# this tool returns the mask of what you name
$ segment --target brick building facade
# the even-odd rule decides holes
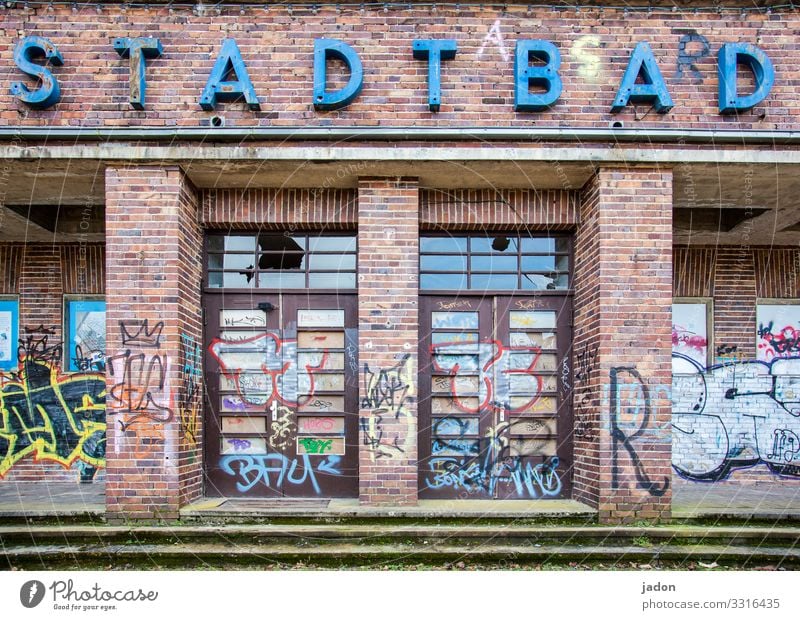
[[[0,484],[42,480],[104,484],[110,518],[176,518],[181,507],[204,497],[317,498],[350,497],[381,509],[446,498],[479,500],[572,498],[594,507],[604,522],[670,518],[672,491],[687,485],[794,487],[800,472],[800,395],[800,254],[798,188],[800,109],[793,58],[800,15],[784,7],[723,1],[719,10],[691,10],[679,2],[654,2],[645,7],[436,4],[75,4],[18,2],[4,11],[0,65],[7,86],[0,91],[0,368],[3,372]]]

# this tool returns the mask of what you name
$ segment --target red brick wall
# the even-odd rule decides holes
[[[59,47],[66,63],[55,70],[63,95],[61,103],[46,111],[29,111],[4,89],[0,94],[0,124],[16,125],[197,126],[215,113],[202,111],[197,103],[225,35],[236,38],[262,106],[260,112],[250,111],[244,103],[222,104],[217,111],[231,125],[287,126],[326,123],[336,126],[363,125],[523,127],[591,126],[606,128],[613,119],[634,127],[793,129],[800,127],[800,98],[794,83],[796,68],[794,32],[800,27],[800,15],[790,9],[742,15],[737,11],[670,12],[668,8],[639,10],[534,8],[525,3],[508,5],[507,10],[441,3],[434,14],[429,7],[392,6],[389,10],[295,4],[292,11],[280,6],[236,8],[208,5],[204,16],[193,15],[191,8],[121,7],[104,3],[100,15],[93,6],[33,6],[23,9],[20,3],[1,17],[0,65],[9,79],[24,79],[12,62],[13,49],[21,33],[46,37]],[[740,41],[758,44],[771,58],[778,76],[770,97],[751,112],[725,119],[718,114],[716,56],[722,43]],[[564,86],[561,100],[552,110],[540,113],[515,113],[513,106],[513,51],[517,39],[552,39],[562,54],[561,76]],[[363,92],[347,109],[325,113],[314,112],[311,99],[313,39],[324,37],[340,38],[354,46],[361,55],[365,73]],[[676,106],[666,116],[648,111],[650,106],[632,106],[615,116],[609,110],[636,42],[649,40]],[[129,60],[120,58],[110,45],[114,37],[160,37],[165,51],[161,58],[147,60],[147,110],[138,112],[129,106]],[[427,65],[412,58],[412,39],[454,37],[460,46],[456,58],[443,63],[441,112],[431,114],[427,105]],[[695,62],[700,78],[687,71],[677,76],[677,59],[682,34],[693,30],[708,39],[711,54]],[[500,35],[489,36],[496,23]],[[333,70],[332,88],[338,83]]]
[[[671,240],[672,172],[644,169],[601,168],[584,189],[581,225],[576,242],[576,286],[574,355],[590,360],[587,380],[575,382],[576,428],[589,435],[575,438],[575,496],[597,506],[601,521],[625,521],[669,518],[671,497],[671,467],[670,404],[671,366],[670,322],[672,295],[672,245]],[[577,370],[581,369],[580,360],[575,360]]]
[[[47,339],[47,346],[62,346],[62,336],[64,295],[103,295],[105,290],[104,274],[105,250],[103,244],[4,244],[0,245],[0,291],[4,294],[20,296],[20,338]],[[80,475],[80,467],[77,461],[68,467],[54,462],[41,453],[36,456],[32,454],[14,462],[0,478],[0,484],[41,480],[78,482]],[[101,468],[94,476],[95,482],[103,479],[104,473]],[[2,373],[2,382],[13,380],[9,373]],[[70,354],[64,344],[62,351],[63,358]],[[66,366],[65,358],[57,367],[63,370]],[[0,461],[6,455],[0,454]]]
[[[352,189],[337,190],[315,189],[253,189],[247,190],[225,189],[206,189],[201,194],[203,226],[209,228],[258,229],[285,228],[290,225],[307,230],[328,229],[326,230],[355,229],[357,220],[357,191]]]
[[[486,189],[456,190],[421,190],[420,195],[420,225],[421,229],[474,230],[483,231],[497,229],[547,230],[552,231],[573,229],[578,221],[580,205],[578,192],[555,190],[512,190]]]
[[[414,504],[417,500],[417,351],[419,339],[418,312],[419,193],[416,181],[401,179],[361,179],[358,192],[358,268],[359,362],[365,375],[361,389],[359,473],[360,502],[373,504]],[[396,396],[394,410],[389,412],[379,396],[381,389],[372,390],[382,371],[386,371],[390,383],[407,388]]]
[[[199,296],[200,237],[195,191],[178,167],[138,167],[106,169],[107,337],[109,357],[108,384],[108,464],[106,494],[107,514],[112,517],[176,519],[181,502],[196,497],[200,491],[200,449],[186,441],[182,419],[185,389],[183,334],[201,343]]]

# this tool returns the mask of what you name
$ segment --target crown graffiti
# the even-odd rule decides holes
[[[142,321],[121,321],[120,323],[122,342],[123,345],[135,345],[159,347],[164,324],[161,320],[150,329],[147,318]]]

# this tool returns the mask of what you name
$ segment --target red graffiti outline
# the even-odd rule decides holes
[[[535,355],[527,368],[519,369],[502,370],[501,374],[525,374],[536,378],[537,392],[527,403],[515,408],[510,408],[506,411],[513,413],[520,413],[531,407],[540,399],[543,388],[543,378],[534,372],[542,353],[541,347],[535,346],[505,346],[498,340],[487,339],[475,344],[490,344],[494,346],[495,353],[493,357],[486,362],[481,370],[482,373],[488,373],[491,367],[501,359],[505,353],[527,353]],[[467,413],[478,413],[486,408],[492,411],[503,411],[503,407],[497,407],[493,402],[495,389],[491,380],[484,374],[483,379],[486,389],[486,398],[474,409],[467,406],[461,401],[456,388],[456,379],[461,366],[457,363],[449,370],[440,366],[436,358],[437,353],[445,355],[449,354],[436,349],[452,346],[462,346],[472,344],[459,341],[453,341],[434,344],[430,344],[430,352],[433,356],[433,366],[436,371],[446,373],[451,377],[451,397],[458,408]]]

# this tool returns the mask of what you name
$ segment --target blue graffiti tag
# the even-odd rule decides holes
[[[312,462],[309,455],[304,455],[291,459],[278,452],[265,455],[232,455],[221,457],[220,466],[223,472],[241,479],[237,484],[237,489],[241,492],[246,492],[250,490],[261,481],[269,488],[279,488],[285,483],[300,485],[310,481],[316,495],[321,493]],[[339,476],[341,472],[338,468],[341,456],[330,455],[316,465],[316,473]],[[238,468],[233,466],[238,462]],[[277,475],[274,480],[272,474]]]

